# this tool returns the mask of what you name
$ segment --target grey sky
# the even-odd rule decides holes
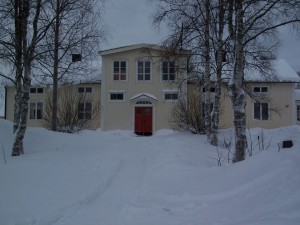
[[[158,30],[152,26],[152,20],[151,16],[155,7],[152,0],[107,0],[105,6],[104,21],[110,34],[108,46],[103,46],[104,49],[139,43],[159,43],[164,40],[167,33],[166,29],[162,28]],[[278,51],[278,58],[283,58],[291,65],[294,70],[300,71],[300,40],[295,37],[288,29],[282,29],[281,34],[281,39],[282,41],[280,49]]]

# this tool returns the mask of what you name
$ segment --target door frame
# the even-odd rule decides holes
[[[153,95],[148,93],[139,93],[141,94],[134,95],[131,99],[131,104],[132,102],[131,109],[131,119],[133,134],[135,130],[135,108],[138,107],[151,107],[152,109],[152,134],[155,132],[156,128],[155,124],[156,112],[156,104],[157,100],[156,96]]]
[[[142,134],[143,133],[144,133],[144,136],[148,136],[152,135],[154,130],[153,127],[153,106],[151,105],[135,105],[134,108],[134,128],[133,130],[135,134],[136,132],[136,128],[135,130],[136,123],[135,125],[136,121],[136,115],[137,117],[136,112],[137,108],[151,108],[151,132],[149,133],[147,132],[140,132],[141,134],[137,134],[139,135],[143,135]]]

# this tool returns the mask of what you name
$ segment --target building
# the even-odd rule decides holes
[[[85,119],[94,119],[86,123],[84,128],[91,129],[96,129],[100,127],[100,111],[101,113],[100,104],[100,82],[83,82],[81,83],[72,84],[60,86],[58,93],[58,101],[59,107],[61,111],[67,113],[70,118],[71,116]],[[47,126],[44,119],[51,110],[49,107],[49,103],[51,104],[52,89],[51,86],[32,86],[30,89],[29,112],[28,115],[28,127],[42,127]],[[8,120],[13,121],[14,114],[15,94],[15,86],[5,86],[5,111],[4,118]],[[93,112],[97,112],[99,114],[93,117]],[[70,110],[70,102],[73,108]],[[95,109],[99,106],[99,110]]]
[[[102,57],[102,68],[101,101],[102,108],[101,119],[101,127],[103,130],[126,129],[132,130],[138,134],[152,134],[154,131],[165,128],[170,128],[169,121],[170,113],[179,97],[186,91],[186,71],[179,68],[186,68],[186,59],[183,57],[167,59],[164,55],[165,50],[159,46],[155,45],[139,44],[99,52]],[[177,82],[183,82],[180,89]]]
[[[104,131],[117,129],[130,130],[137,134],[150,135],[157,130],[170,128],[170,117],[172,110],[180,98],[185,99],[189,95],[198,95],[203,96],[203,88],[193,83],[187,83],[188,76],[186,72],[187,58],[181,55],[170,57],[165,54],[165,49],[157,45],[139,44],[106,50],[99,52],[102,58],[102,74],[101,83],[83,83],[71,85],[72,93],[84,93],[99,102],[101,106],[89,102],[76,106],[84,119],[91,119],[90,124],[87,128],[94,129],[101,127]],[[276,128],[300,123],[300,100],[295,93],[295,84],[299,81],[299,77],[284,60],[274,60],[274,69],[269,77],[262,76],[256,72],[246,72],[245,79],[245,86],[251,95],[247,95],[247,101],[246,110],[248,127]],[[52,88],[42,87],[32,87],[30,95],[29,116],[28,126],[42,126],[43,117],[46,99]],[[226,128],[233,127],[233,113],[232,106],[225,82],[222,88],[220,124],[220,128]],[[13,120],[14,87],[6,87],[6,100],[5,119]],[[95,119],[88,116],[93,107],[99,107],[99,117]]]

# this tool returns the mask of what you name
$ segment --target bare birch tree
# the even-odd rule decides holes
[[[14,115],[14,133],[16,134],[12,149],[12,155],[17,156],[24,153],[23,145],[23,141],[26,130],[28,114],[28,107],[29,93],[31,82],[32,63],[36,55],[36,48],[38,44],[44,37],[49,27],[49,24],[45,24],[41,21],[41,17],[44,11],[44,6],[47,2],[43,0],[5,0],[1,2],[0,16],[2,21],[1,26],[3,33],[1,36],[0,44],[1,54],[6,56],[7,59],[11,64],[15,71],[14,83],[16,87]]]
[[[231,35],[233,53],[234,65],[233,75],[230,80],[229,84],[229,88],[231,92],[232,105],[234,113],[235,139],[235,156],[233,160],[235,162],[241,161],[245,159],[245,154],[247,146],[246,131],[246,111],[245,113],[246,99],[245,92],[243,88],[243,84],[245,77],[245,69],[253,68],[261,70],[258,65],[263,65],[259,63],[263,55],[270,55],[274,49],[274,46],[271,40],[276,38],[276,28],[286,25],[296,25],[300,23],[300,2],[295,0],[278,0],[254,1],[228,0],[230,7],[228,18],[229,32]]]
[[[199,79],[204,86],[205,93],[204,94],[204,121],[207,139],[210,143],[211,131],[211,61],[212,55],[211,36],[210,32],[211,26],[211,16],[210,12],[211,8],[211,1],[208,0],[202,1],[191,0],[187,1],[158,0],[159,4],[159,8],[156,13],[154,19],[154,24],[159,24],[166,21],[172,33],[164,43],[167,49],[182,49],[189,51],[192,55],[191,65],[189,65],[189,77],[193,73],[193,77]],[[202,118],[202,115],[198,116]]]
[[[57,92],[59,83],[73,82],[78,77],[86,79],[89,75],[99,73],[99,68],[95,67],[95,60],[100,42],[104,41],[105,38],[104,31],[100,23],[102,8],[102,1],[96,0],[49,0],[50,7],[47,10],[50,15],[49,20],[53,17],[54,21],[45,38],[43,41],[43,46],[46,51],[40,55],[37,65],[38,74],[37,78],[40,82],[51,83],[53,84],[52,108],[52,124],[51,129],[55,131],[57,128],[57,107],[58,96]]]

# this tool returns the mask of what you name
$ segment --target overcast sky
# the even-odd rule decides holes
[[[158,44],[162,42],[167,33],[166,29],[163,28],[159,29],[153,27],[151,17],[155,7],[152,0],[107,0],[105,4],[104,22],[110,34],[108,45],[102,47],[104,49],[116,47],[133,44],[146,43],[151,43]],[[300,40],[295,37],[288,29],[284,29],[281,33],[281,39],[282,41],[281,46],[278,52],[279,53],[278,58],[284,58],[291,65],[294,70],[300,71]]]

